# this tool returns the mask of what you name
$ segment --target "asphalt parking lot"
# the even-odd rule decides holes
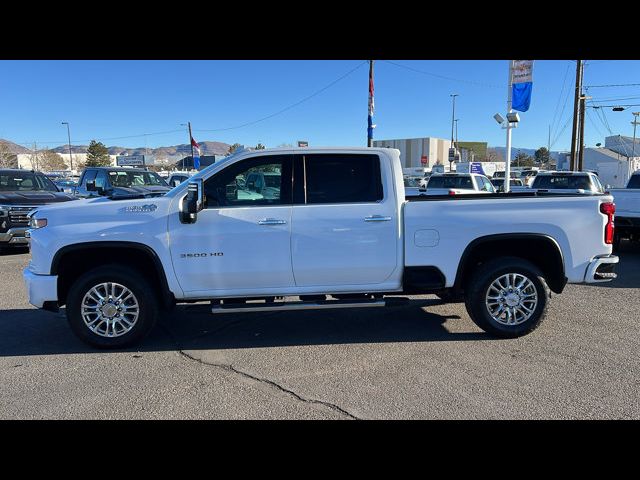
[[[617,280],[603,286],[569,285],[561,296],[553,296],[547,319],[540,328],[523,339],[495,340],[474,326],[461,304],[442,304],[435,296],[413,296],[407,305],[385,309],[210,315],[205,304],[181,306],[163,320],[139,349],[106,353],[88,348],[72,334],[63,315],[37,310],[29,305],[21,274],[28,261],[28,253],[0,254],[0,419],[587,419],[640,419],[640,328],[640,247],[623,244]]]

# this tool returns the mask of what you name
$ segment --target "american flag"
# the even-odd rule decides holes
[[[198,170],[200,167],[200,149],[199,145],[192,136],[191,139],[191,143],[193,150],[193,161],[194,169]]]
[[[373,67],[373,60],[371,60],[369,66],[369,88],[368,111],[368,126],[367,130],[368,134],[368,144],[372,146],[373,136],[373,129],[376,125],[373,125],[374,103],[374,90]]]

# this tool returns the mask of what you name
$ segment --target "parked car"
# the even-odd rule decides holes
[[[166,180],[167,184],[172,188],[189,179],[195,172],[172,172]]]
[[[436,173],[431,175],[426,187],[426,195],[448,195],[481,193],[496,193],[494,186],[486,176],[472,173],[448,173],[440,174]]]
[[[243,151],[206,168],[162,197],[138,199],[93,198],[64,207],[52,206],[32,216],[31,261],[23,273],[31,305],[55,311],[65,304],[70,327],[82,340],[97,347],[114,348],[138,343],[153,327],[160,310],[171,308],[176,303],[210,299],[213,313],[380,307],[393,304],[396,295],[436,293],[444,298],[464,300],[469,315],[479,327],[497,337],[517,337],[533,331],[544,318],[550,301],[550,291],[561,294],[566,284],[604,282],[614,278],[618,257],[612,254],[614,208],[611,195],[521,194],[405,197],[399,151],[391,148],[309,148],[292,153],[290,149]],[[267,182],[280,194],[243,199],[236,195],[239,177],[249,185],[252,173],[278,170],[279,181]]]
[[[509,183],[510,191],[526,191],[529,189],[524,184],[522,180],[515,178],[511,178]],[[495,177],[491,179],[492,186],[493,185],[498,193],[504,191],[504,187],[505,179],[504,177],[500,178],[495,178]]]
[[[537,173],[530,189],[548,192],[559,193],[603,194],[605,190],[599,181],[598,176],[591,172],[555,171],[546,171]]]
[[[84,170],[74,193],[75,196],[83,198],[98,196],[118,197],[141,196],[151,197],[163,195],[171,189],[165,180],[156,173],[139,168],[117,167],[89,167]]]
[[[73,194],[78,184],[78,177],[74,178],[63,177],[59,177],[52,181],[60,190],[66,193]]]
[[[28,242],[25,233],[29,225],[28,215],[37,208],[45,205],[73,200],[75,198],[64,193],[46,176],[40,172],[12,169],[0,169],[0,249],[16,246],[26,246]]]
[[[405,194],[407,197],[411,196],[422,195],[426,194],[426,185],[428,181],[429,176],[404,176],[403,181],[405,188]]]
[[[612,189],[608,192],[613,195],[616,206],[616,231],[614,249],[619,245],[621,239],[627,239],[636,241],[640,241],[640,171],[636,171],[631,175],[625,189]]]

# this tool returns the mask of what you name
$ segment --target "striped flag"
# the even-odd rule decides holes
[[[367,130],[368,134],[368,145],[372,147],[373,137],[373,128],[375,128],[375,125],[373,125],[374,103],[374,90],[373,67],[373,60],[370,61],[369,76],[369,88],[368,111],[368,126]]]
[[[200,149],[199,145],[192,136],[191,139],[191,143],[193,150],[193,163],[194,169],[199,170],[200,166]]]

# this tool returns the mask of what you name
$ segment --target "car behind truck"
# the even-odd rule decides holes
[[[152,328],[160,311],[184,302],[211,301],[212,313],[338,308],[374,308],[392,304],[395,295],[434,293],[449,301],[464,301],[470,316],[480,328],[499,337],[517,337],[533,331],[545,317],[551,292],[561,293],[567,283],[607,282],[613,278],[618,257],[612,254],[614,206],[610,195],[558,195],[533,192],[426,196],[406,199],[399,150],[380,148],[307,148],[303,150],[279,149],[237,153],[207,168],[160,198],[94,198],[63,209],[53,206],[38,211],[31,217],[31,262],[23,272],[32,305],[54,311],[64,305],[71,329],[84,341],[96,347],[123,347],[140,341]],[[252,174],[268,174],[272,191],[241,194]],[[293,302],[280,300],[292,296],[300,299]]]

